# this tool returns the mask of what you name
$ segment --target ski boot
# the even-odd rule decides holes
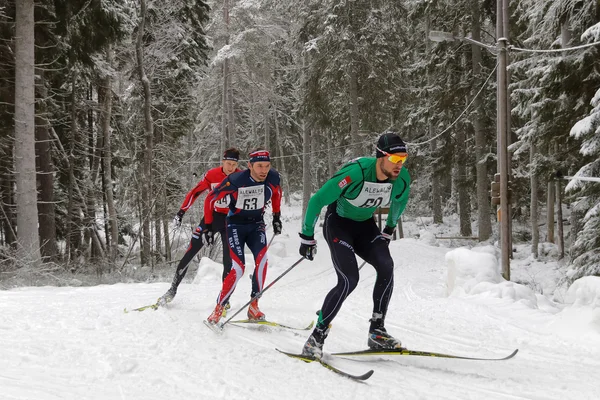
[[[323,345],[326,338],[330,330],[331,324],[328,328],[320,328],[317,326],[313,331],[313,332],[306,341],[302,350],[302,355],[321,359],[323,352]]]
[[[398,349],[402,348],[401,341],[388,334],[384,326],[383,315],[378,313],[373,313],[373,316],[370,320],[371,324],[367,343],[369,348],[375,350],[383,350]]]
[[[211,315],[207,318],[207,322],[213,325],[215,325],[218,323],[222,316],[224,308],[224,306],[220,304],[217,304],[214,310]]]
[[[163,307],[165,306],[173,300],[176,295],[176,289],[175,289],[171,287],[165,294],[158,298],[157,303],[158,305]]]
[[[265,320],[265,313],[261,312],[258,306],[258,299],[254,299],[256,300],[252,301],[248,309],[247,313],[248,319],[253,320]]]

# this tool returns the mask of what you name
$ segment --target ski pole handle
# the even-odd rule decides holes
[[[305,259],[302,257],[297,261],[285,271],[262,290],[258,293],[249,301],[244,305],[220,326],[221,329],[228,323],[238,314],[255,300],[261,297],[263,293],[267,291],[271,287],[284,276]]]

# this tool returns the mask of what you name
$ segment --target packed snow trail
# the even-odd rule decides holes
[[[435,247],[411,238],[390,243],[396,266],[395,289],[386,322],[387,331],[401,339],[407,348],[470,356],[502,357],[519,347],[517,357],[507,361],[474,361],[402,356],[350,359],[329,356],[328,360],[344,371],[358,374],[372,369],[376,372],[364,384],[343,378],[317,365],[291,359],[274,350],[299,352],[309,333],[275,328],[227,326],[222,335],[216,335],[201,323],[211,312],[221,284],[221,266],[204,258],[193,284],[182,284],[175,300],[165,309],[126,313],[122,311],[154,302],[168,287],[168,283],[122,284],[80,288],[64,287],[23,288],[0,292],[0,398],[5,399],[277,399],[321,398],[324,394],[344,399],[597,399],[596,371],[600,370],[600,335],[593,329],[582,331],[554,307],[534,308],[520,301],[488,295],[447,296],[445,248]],[[266,293],[260,304],[268,319],[293,326],[304,326],[314,319],[324,297],[336,281],[324,240],[318,234],[319,250],[315,262],[304,261]],[[372,266],[363,267],[358,287],[349,297],[335,320],[324,350],[328,353],[365,349],[372,304],[371,294],[375,276]],[[297,259],[297,238],[283,234],[272,245],[267,283],[272,281]],[[231,300],[233,312],[249,300],[250,281],[244,276]]]

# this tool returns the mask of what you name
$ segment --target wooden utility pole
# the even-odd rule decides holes
[[[507,39],[505,36],[505,27],[509,26],[503,22],[508,18],[508,6],[509,0],[497,0],[497,24],[496,28],[497,34],[498,63],[497,78],[497,139],[498,169],[500,176],[500,225],[501,257],[502,275],[506,280],[510,280],[510,258],[511,254],[510,233],[510,209],[508,201],[508,182],[509,178],[508,167],[508,123],[509,115],[508,104],[507,71],[508,58],[507,51]]]

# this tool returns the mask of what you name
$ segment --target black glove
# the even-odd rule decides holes
[[[204,237],[205,243],[208,245],[212,245],[214,242],[214,232],[212,226],[212,224],[205,224],[205,225],[201,233]]]
[[[177,228],[181,226],[183,217],[185,213],[185,211],[181,210],[179,210],[173,220],[173,223],[175,226]]]
[[[280,218],[280,213],[274,213],[273,216],[273,225],[274,235],[278,235],[281,234],[282,230],[282,224]]]
[[[299,235],[301,238],[301,243],[299,251],[300,255],[309,260],[313,260],[317,252],[316,240],[314,239],[314,235],[308,236],[301,233]]]
[[[392,240],[395,229],[395,227],[393,228],[386,225],[381,234],[381,235],[385,241],[386,240],[388,244]]]

